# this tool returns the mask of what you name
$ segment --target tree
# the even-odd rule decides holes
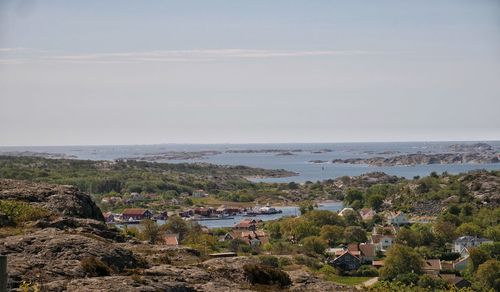
[[[470,259],[468,268],[470,272],[474,272],[477,270],[478,266],[490,259],[488,252],[482,249],[478,248],[469,248],[469,257]]]
[[[188,227],[186,223],[181,217],[177,216],[172,216],[170,217],[169,217],[166,224],[164,225],[164,229],[172,233],[176,233],[179,234],[179,239],[183,239],[188,230]]]
[[[391,280],[396,278],[399,274],[406,274],[410,273],[421,274],[421,269],[423,262],[422,258],[413,248],[398,244],[394,244],[387,252],[387,256],[384,262],[384,267],[380,271],[380,273],[383,278]]]
[[[307,201],[299,204],[299,210],[301,214],[302,215],[306,214],[309,210],[310,211],[314,210],[314,206],[312,202]]]
[[[327,244],[322,238],[315,236],[308,236],[310,237],[306,237],[303,241],[303,247],[306,252],[306,253],[310,253],[323,254],[327,246]]]
[[[384,201],[384,197],[382,195],[376,194],[368,197],[368,205],[372,208],[377,211],[379,211],[382,206]]]
[[[434,224],[434,232],[437,238],[441,240],[443,242],[450,242],[454,239],[455,235],[456,226],[452,223],[440,220]]]
[[[494,289],[496,291],[500,291],[500,261],[492,259],[487,261],[479,266],[476,273],[476,277],[477,281],[484,290]]]
[[[405,228],[401,228],[397,234],[396,238],[396,242],[402,244],[412,247],[416,247],[418,244],[417,245],[418,240],[416,232],[408,228],[404,227]]]
[[[361,227],[355,226],[350,226],[345,229],[344,234],[344,238],[345,238],[347,242],[355,242],[359,243],[364,242],[367,240],[367,236],[365,230],[364,231]]]
[[[341,241],[343,237],[344,229],[343,227],[334,225],[324,225],[321,227],[320,234],[321,238],[325,240],[331,246],[333,246]]]
[[[360,222],[362,219],[358,212],[356,211],[350,210],[346,210],[343,215],[343,219],[344,219],[346,225],[351,226],[356,225],[360,225]]]
[[[310,221],[317,226],[330,225],[342,225],[344,224],[343,220],[344,219],[337,214],[337,213],[326,210],[314,210],[306,213],[305,217]]]
[[[363,199],[363,194],[359,189],[353,188],[349,188],[347,191],[345,196],[344,199],[348,205],[349,204],[350,204],[356,200],[362,201]]]
[[[142,220],[140,224],[141,228],[141,237],[142,237],[147,240],[151,243],[155,243],[159,241],[161,238],[160,233],[161,235],[161,231],[160,228],[157,223],[149,219],[144,219],[146,220]]]
[[[459,226],[456,230],[456,233],[461,236],[465,235],[474,236],[480,236],[481,234],[481,228],[477,225],[473,223],[463,223],[463,224]]]

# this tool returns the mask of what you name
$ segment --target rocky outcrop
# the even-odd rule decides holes
[[[46,184],[47,183],[38,183],[5,179],[0,179],[0,199],[7,200],[14,200],[26,202],[42,207],[57,215],[64,216],[93,219],[104,222],[104,219],[101,211],[93,201],[89,195],[79,191],[76,187],[70,186]]]
[[[59,217],[52,221],[45,219],[41,219],[28,226],[42,229],[49,228],[54,228],[60,230],[65,230],[69,232],[88,235],[94,235],[117,242],[123,242],[126,240],[125,236],[121,233],[114,227],[109,227],[104,223],[100,221],[93,219],[86,219],[70,217]]]
[[[29,280],[36,281],[41,278],[43,282],[64,281],[80,278],[84,278],[88,275],[80,262],[87,257],[95,257],[107,265],[113,273],[121,273],[128,269],[133,269],[142,267],[140,260],[131,252],[116,245],[98,236],[83,233],[77,234],[53,228],[48,228],[35,231],[26,235],[11,236],[3,239],[0,248],[0,254],[7,255],[10,282],[13,287],[17,287],[22,280]]]
[[[338,159],[333,160],[332,163],[342,164],[364,164],[372,166],[399,166],[418,165],[441,164],[462,164],[466,163],[471,164],[475,164],[496,163],[500,162],[498,154],[494,153],[453,153],[431,154],[415,153],[417,154],[410,154],[387,157],[358,158]]]

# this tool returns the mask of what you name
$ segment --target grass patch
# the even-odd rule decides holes
[[[331,281],[340,284],[351,286],[355,286],[361,284],[366,281],[374,277],[361,277],[345,276],[334,275],[329,275],[325,277],[328,281]]]
[[[53,214],[49,211],[41,207],[34,206],[28,203],[20,201],[10,200],[0,200],[0,212],[6,214],[15,225],[19,225],[26,222],[33,221],[44,218],[50,218]]]

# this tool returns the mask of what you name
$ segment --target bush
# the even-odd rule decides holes
[[[87,257],[81,260],[80,264],[84,271],[90,276],[94,277],[105,276],[109,276],[111,272],[111,270],[107,265],[97,258],[92,256],[91,257]]]
[[[304,265],[312,269],[316,270],[320,268],[321,268],[322,264],[315,259],[307,256],[301,255],[294,256],[294,258],[295,264]]]
[[[278,260],[279,267],[282,267],[287,266],[292,264],[292,260],[290,258],[286,257],[280,257]]]
[[[353,276],[373,277],[375,277],[379,275],[378,271],[375,267],[367,265],[363,265],[357,270],[352,273]]]
[[[3,213],[8,216],[11,221],[18,225],[22,223],[31,221],[35,221],[39,219],[52,217],[52,215],[49,211],[43,208],[30,205],[29,203],[19,201],[9,200],[0,200],[0,213]]]
[[[281,287],[285,287],[291,285],[291,280],[287,273],[279,269],[271,267],[266,265],[258,264],[247,264],[243,266],[246,279],[253,284],[274,285],[278,285]]]
[[[274,256],[264,255],[260,255],[259,258],[261,264],[277,268],[279,265],[278,258]]]

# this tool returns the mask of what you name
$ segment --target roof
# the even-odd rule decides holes
[[[129,208],[124,210],[122,214],[123,215],[144,215],[145,212],[149,210],[146,209],[138,208]]]
[[[357,256],[355,253],[348,251],[350,250],[346,250],[343,252],[334,259],[333,262],[337,261],[339,259],[346,256],[350,256],[358,260],[358,261],[360,260],[359,257],[359,251]]]
[[[472,236],[462,236],[458,238],[454,241],[457,243],[474,242],[472,241],[481,242],[486,242],[491,241],[491,240],[484,238],[479,238]]]
[[[361,255],[367,257],[375,257],[376,253],[375,252],[375,245],[373,244],[367,243],[363,243],[358,246],[358,247],[361,252]]]
[[[442,274],[438,277],[440,277],[444,280],[450,284],[455,285],[465,280],[466,281],[468,281],[463,278],[458,276],[457,276],[454,274]]]
[[[169,246],[177,246],[178,244],[178,238],[179,234],[167,234],[166,236],[165,234],[164,240],[165,244]]]
[[[375,234],[373,235],[372,235],[371,239],[374,244],[375,242],[375,244],[380,242],[383,238],[389,238],[394,239],[395,237],[395,235],[391,234],[387,235],[379,234]]]
[[[439,259],[428,259],[423,262],[422,269],[427,270],[438,270],[438,271],[442,269],[441,263]]]

